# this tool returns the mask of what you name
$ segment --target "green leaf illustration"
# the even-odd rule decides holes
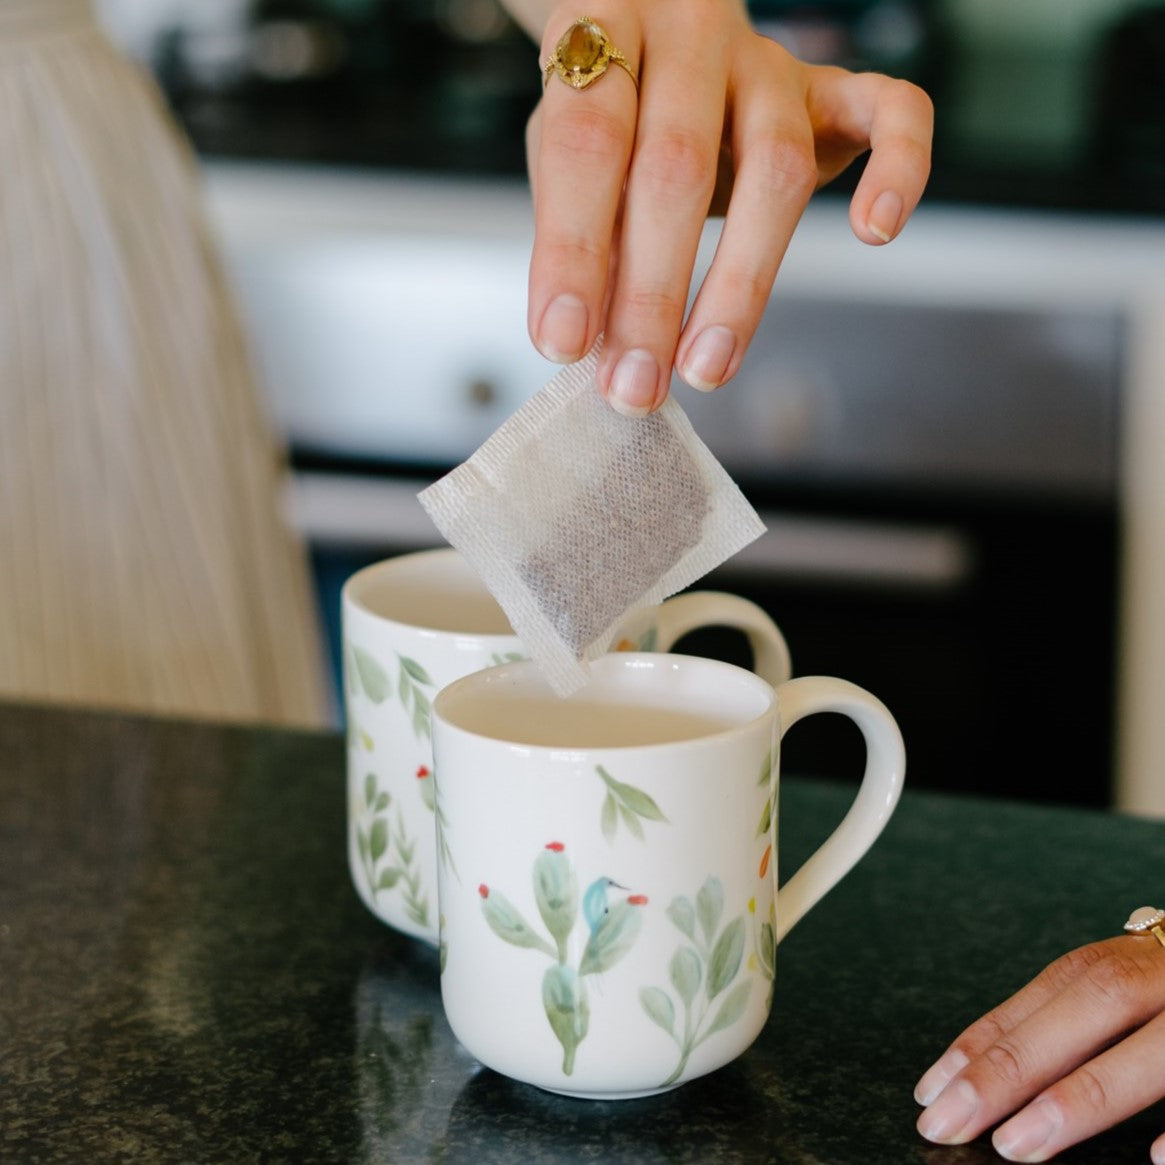
[[[516,907],[500,892],[483,888],[482,909],[487,924],[503,940],[518,947],[541,950],[552,957],[556,957],[556,951],[526,921]]]
[[[775,977],[775,936],[773,924],[766,922],[761,925],[757,949],[758,959],[764,974],[771,979]]]
[[[343,658],[343,673],[347,691],[351,695],[356,695],[360,689],[357,675],[353,649],[350,643],[345,642]]]
[[[422,800],[427,809],[431,812],[435,812],[435,791],[433,778],[431,773],[426,773],[424,776],[418,777],[418,784]]]
[[[401,665],[410,678],[420,684],[428,686],[434,686],[434,682],[420,663],[408,657],[399,656]]]
[[[642,908],[625,901],[620,901],[611,906],[591,935],[585,948],[579,968],[579,975],[605,972],[617,963],[631,948],[642,924]]]
[[[509,662],[513,662],[524,661],[527,657],[523,654],[519,652],[514,652],[496,653],[491,653],[490,660],[491,664],[497,665]]]
[[[702,981],[702,961],[698,953],[690,947],[683,946],[676,949],[669,965],[669,975],[671,982],[684,1005],[690,1005],[698,992]]]
[[[373,822],[371,829],[369,843],[369,851],[373,863],[377,862],[386,853],[388,846],[388,823],[386,817],[377,817]]]
[[[600,821],[602,832],[608,842],[613,841],[617,830],[618,822],[622,820],[629,832],[638,839],[643,840],[645,836],[642,824],[643,819],[667,823],[667,819],[651,796],[634,786],[615,780],[603,766],[596,766],[597,773],[606,786],[607,792],[603,802]]]
[[[775,790],[766,796],[756,834],[757,838],[766,834],[770,831],[776,807]],[[777,761],[777,751],[773,748],[766,756],[759,771],[757,785],[768,789],[771,785],[773,769]]]
[[[369,839],[367,833],[362,829],[357,826],[357,843],[359,852],[364,863],[367,864],[369,856]]]
[[[564,852],[559,849],[546,848],[541,851],[534,862],[533,875],[535,898],[541,917],[558,945],[560,960],[564,960],[566,940],[573,928],[578,908],[577,884],[571,865]]]
[[[683,1017],[679,1033],[670,1028],[679,1049],[679,1058],[671,1074],[662,1082],[661,1087],[670,1086],[682,1078],[692,1051],[712,1034],[735,1023],[746,1012],[750,994],[751,976],[732,986],[741,969],[748,930],[744,915],[737,916],[716,935],[724,907],[722,882],[710,874],[697,894],[695,907],[686,897],[677,896],[668,908],[669,919],[693,942],[676,948],[669,964],[670,983],[682,1006]],[[666,1014],[663,1002],[653,994],[650,999],[650,1015],[660,1026],[667,1027],[657,1016]],[[667,1001],[673,1013],[677,1008],[670,994],[658,988],[651,988]],[[763,943],[765,930],[763,925],[754,938]],[[716,997],[723,997],[713,1016],[712,1009]],[[647,1010],[649,1001],[641,990],[641,1002]]]
[[[431,703],[429,695],[423,691],[422,684],[431,687],[436,686],[424,667],[415,660],[398,654],[399,669],[397,681],[399,703],[411,717],[414,734],[418,740],[428,740],[431,736]]]
[[[677,928],[689,938],[695,940],[695,911],[690,900],[683,896],[677,896],[668,907],[666,912],[669,918]]]
[[[760,837],[768,834],[771,826],[772,810],[772,801],[766,798],[756,832],[756,837]]]
[[[385,669],[371,654],[361,647],[353,645],[352,654],[360,684],[369,699],[378,704],[384,701],[390,695],[390,683]]]
[[[388,808],[391,800],[390,794],[386,791],[379,794],[373,807],[374,812],[381,813]]]
[[[773,770],[777,762],[778,754],[778,749],[775,747],[767,753],[759,771],[757,783],[760,787],[768,786],[772,777]]]
[[[670,997],[662,989],[655,987],[646,987],[640,989],[639,996],[642,1007],[650,1019],[670,1035],[675,1036],[675,1007]]]
[[[735,978],[740,968],[745,944],[745,925],[742,917],[738,917],[728,924],[717,940],[710,956],[708,965],[706,990],[709,1000],[713,999],[723,991]]]
[[[431,717],[430,702],[428,698],[420,689],[414,688],[413,693],[414,704],[412,717],[414,734],[418,739],[428,739],[431,735]]]
[[[598,773],[610,791],[622,805],[639,817],[667,823],[667,819],[651,796],[631,785],[616,780],[601,766],[597,766]]]
[[[696,901],[696,911],[705,942],[710,944],[717,928],[723,909],[723,885],[717,877],[709,876],[699,890]]]
[[[751,979],[746,978],[735,986],[723,1000],[715,1017],[702,1038],[706,1038],[715,1032],[725,1029],[741,1018],[747,1008],[751,989]]]
[[[589,1008],[584,986],[572,968],[556,962],[545,972],[542,984],[543,1005],[550,1025],[563,1050],[563,1074],[572,1074],[576,1052],[589,1027]]]
[[[389,867],[382,870],[379,875],[376,886],[376,890],[390,890],[395,886],[402,876],[404,871],[398,867]]]
[[[372,806],[376,797],[377,785],[377,779],[375,773],[369,772],[365,775],[364,786],[365,806]]]
[[[618,806],[612,793],[608,791],[604,799],[601,814],[601,828],[604,838],[609,842],[613,841],[617,830]]]
[[[620,804],[618,807],[620,816],[630,833],[639,840],[643,840],[645,836],[643,828],[638,818],[626,805]]]

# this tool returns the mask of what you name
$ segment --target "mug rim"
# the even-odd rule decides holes
[[[389,621],[396,621],[373,610],[368,606],[366,600],[360,597],[360,592],[369,585],[371,580],[383,574],[393,573],[408,563],[412,564],[422,559],[436,559],[461,556],[451,545],[407,552],[379,559],[356,570],[347,577],[341,587],[341,598],[366,614]]]
[[[439,546],[390,556],[368,564],[349,575],[342,585],[340,593],[341,611],[351,611],[378,624],[421,634],[475,641],[515,641],[518,637],[512,627],[484,631],[436,625],[432,622],[405,618],[379,610],[369,602],[369,592],[395,574],[433,562],[455,562],[465,570],[465,578],[480,588],[480,599],[489,601],[508,623],[508,618],[462,554],[453,546]]]
[[[598,752],[622,754],[640,753],[717,742],[752,731],[763,721],[777,714],[778,698],[776,689],[759,675],[738,665],[708,657],[672,652],[643,652],[615,651],[606,654],[589,663],[591,668],[626,668],[636,666],[668,667],[672,670],[694,668],[716,671],[756,690],[765,699],[764,707],[753,716],[719,729],[677,739],[637,744],[543,744],[490,735],[465,727],[445,714],[444,708],[467,688],[501,682],[514,672],[522,673],[537,672],[543,679],[549,692],[554,694],[535,659],[524,659],[490,666],[465,675],[445,686],[434,697],[431,712],[434,721],[466,737],[488,742],[502,748],[519,748],[526,752],[537,755]]]

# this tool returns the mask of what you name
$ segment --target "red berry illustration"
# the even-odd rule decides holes
[[[648,904],[648,899],[646,895],[640,894],[633,894],[628,897],[627,901],[629,905],[638,906],[642,906]]]
[[[482,899],[487,899],[489,895],[489,887],[484,883],[479,885],[478,892]]]
[[[424,779],[430,776],[430,771],[428,767],[422,764],[416,771],[416,777],[419,779]]]
[[[565,848],[563,843],[556,841],[552,841],[545,846],[545,848],[554,852],[559,853],[563,852]]]

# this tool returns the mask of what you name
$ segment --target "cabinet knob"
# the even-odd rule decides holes
[[[493,382],[484,378],[474,378],[468,384],[466,391],[466,398],[469,404],[476,408],[483,409],[493,405],[497,400],[500,394],[497,388]]]

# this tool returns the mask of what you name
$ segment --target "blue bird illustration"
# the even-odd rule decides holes
[[[602,876],[593,881],[587,888],[583,896],[582,905],[583,916],[592,934],[593,934],[609,911],[608,892],[611,888],[624,890],[628,888],[608,877]]]

